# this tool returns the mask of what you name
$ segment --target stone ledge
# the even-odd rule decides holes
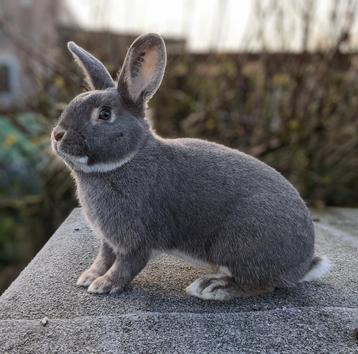
[[[358,210],[333,208],[318,214],[320,221],[316,223],[318,254],[326,254],[335,264],[330,275],[318,282],[300,284],[297,288],[280,290],[269,295],[240,299],[226,303],[206,302],[187,296],[183,289],[203,271],[195,269],[183,262],[172,257],[163,256],[150,263],[124,294],[95,296],[75,286],[76,277],[91,263],[98,242],[85,224],[80,209],[75,209],[40,252],[0,298],[0,349],[10,353],[29,352],[84,352],[179,352],[183,353],[212,352],[251,352],[310,353],[314,352],[349,353],[357,352],[358,344],[353,332],[358,325],[358,232]],[[39,322],[42,317],[48,317],[48,323],[44,326]]]
[[[47,352],[72,353],[156,353],[160,352],[171,353],[221,353],[225,352],[282,353],[353,353],[351,328],[358,313],[352,309],[327,308],[322,310],[305,308],[292,308],[257,312],[201,314],[185,313],[152,313],[148,312],[126,315],[82,317],[67,319],[51,319],[45,328],[38,321],[30,320],[0,321],[0,330],[8,339],[2,349],[6,352],[28,348],[35,353]]]

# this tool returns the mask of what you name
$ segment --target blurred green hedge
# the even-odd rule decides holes
[[[253,155],[273,166],[287,177],[299,190],[306,201],[313,206],[335,205],[340,206],[358,206],[358,56],[327,53],[323,54],[212,55],[208,56],[202,55],[170,58],[167,73],[162,87],[151,105],[154,111],[154,125],[161,135],[174,137],[185,136],[204,138],[228,145]]]

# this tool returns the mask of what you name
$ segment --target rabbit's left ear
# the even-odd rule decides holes
[[[160,86],[164,73],[166,65],[166,48],[162,37],[156,34],[148,34],[138,37],[132,44],[128,51],[121,71],[119,75],[118,85],[118,89],[121,94],[121,96],[135,104],[142,105],[152,97]]]
[[[95,89],[100,90],[109,88],[115,86],[114,81],[105,67],[100,61],[88,52],[73,42],[68,42],[67,46],[69,50],[82,70],[85,76],[86,80],[89,85],[91,89]]]

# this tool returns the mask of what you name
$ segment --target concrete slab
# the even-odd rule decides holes
[[[0,332],[7,340],[0,347],[6,352],[20,353],[27,349],[34,353],[194,353],[313,353],[354,353],[352,328],[356,317],[356,310],[329,308],[322,309],[304,308],[282,309],[256,312],[203,314],[187,313],[153,313],[149,312],[124,315],[81,317],[69,319],[50,319],[46,326],[42,326],[39,321],[32,320],[0,321]]]
[[[90,263],[95,254],[97,242],[84,222],[80,209],[76,209],[17,279],[0,298],[0,347],[9,353],[30,352],[173,352],[246,352],[299,353],[305,352],[358,353],[358,345],[355,330],[358,325],[358,233],[358,209],[331,209],[327,211],[314,213],[319,220],[316,224],[318,254],[326,254],[335,264],[330,275],[318,282],[300,284],[297,288],[277,291],[273,294],[236,300],[227,303],[205,302],[185,295],[184,288],[199,275],[206,273],[172,257],[163,256],[150,263],[124,294],[95,296],[75,286],[76,278]],[[45,316],[49,318],[48,325],[42,326],[39,320]]]

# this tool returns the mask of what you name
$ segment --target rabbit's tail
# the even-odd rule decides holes
[[[310,269],[302,279],[301,282],[315,280],[320,278],[327,274],[330,270],[332,265],[331,261],[326,257],[324,256],[315,256],[312,261]]]

